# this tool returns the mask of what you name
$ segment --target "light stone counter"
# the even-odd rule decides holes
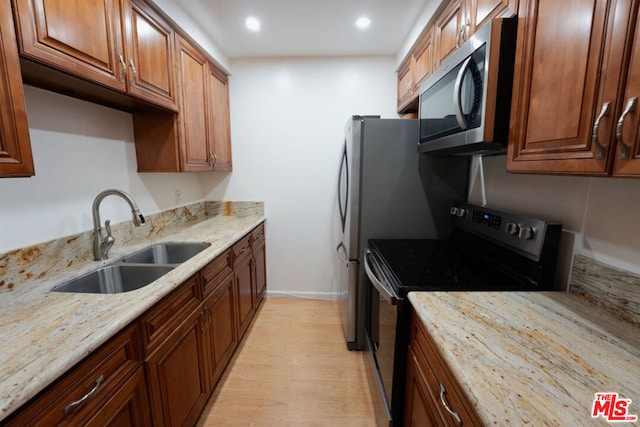
[[[188,209],[171,211],[169,215],[152,216],[139,233],[144,233],[144,238],[136,239],[116,238],[116,242],[110,253],[110,262],[126,254],[154,243],[165,241],[210,242],[210,247],[144,288],[120,294],[87,294],[50,292],[51,287],[60,282],[100,266],[103,262],[91,261],[90,240],[84,233],[70,238],[0,255],[0,417],[1,421],[78,362],[143,313],[264,220],[263,203],[206,203],[206,212],[203,204]],[[53,248],[72,246],[78,241],[82,241],[82,249],[78,257],[59,250],[57,263]],[[192,214],[198,210],[198,219]]]
[[[441,354],[482,420],[488,425],[582,426],[587,425],[608,425],[602,417],[594,419],[590,415],[596,392],[618,392],[619,398],[632,399],[628,414],[640,415],[640,328],[576,296],[558,292],[533,293],[451,292],[416,292],[409,295],[410,301],[438,347]]]

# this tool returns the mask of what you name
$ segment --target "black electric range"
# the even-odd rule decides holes
[[[371,284],[371,323],[365,334],[371,354],[369,366],[370,380],[379,418],[381,424],[402,425],[410,310],[405,296],[412,291],[552,291],[562,226],[557,224],[458,202],[450,211],[453,225],[451,238],[446,240],[400,239],[371,239],[365,254],[365,269]]]

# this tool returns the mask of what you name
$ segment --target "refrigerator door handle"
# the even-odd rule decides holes
[[[342,242],[337,246],[336,251],[339,259],[343,262],[348,265],[350,261],[349,261],[345,245]]]
[[[338,204],[340,216],[341,223],[343,232],[344,232],[346,223],[346,210],[348,205],[349,185],[349,173],[346,141],[343,153],[342,160],[339,172],[338,187]],[[343,204],[342,187],[343,171],[346,173],[344,175],[345,179],[345,184],[344,207]]]

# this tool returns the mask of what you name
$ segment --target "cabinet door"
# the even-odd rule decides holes
[[[151,418],[149,410],[148,394],[145,380],[144,369],[141,367],[119,390],[115,392],[112,398],[102,406],[86,424],[90,426],[144,427],[151,426]]]
[[[207,333],[209,337],[210,382],[211,388],[215,387],[216,383],[222,374],[227,364],[231,358],[238,342],[235,318],[236,307],[234,281],[234,276],[230,274],[218,284],[217,288],[213,293],[205,302],[205,313],[207,317]]]
[[[180,72],[181,98],[180,96],[181,110],[179,115],[180,123],[180,147],[182,167],[182,171],[207,171],[212,169],[209,114],[207,89],[208,69],[208,61],[203,55],[185,40],[178,36],[178,61]]]
[[[209,63],[209,88],[211,99],[209,104],[211,108],[210,116],[213,146],[212,152],[213,156],[213,166],[214,170],[221,170],[228,171],[232,170],[231,145],[229,99],[228,77],[219,70]]]
[[[174,426],[191,425],[195,424],[208,396],[204,335],[206,334],[204,316],[200,311],[196,311],[151,355],[146,359],[146,365],[150,389],[150,395],[154,425]]]
[[[121,25],[121,16],[119,0],[15,0],[14,5],[17,18],[20,52],[23,56],[112,88],[125,91],[125,63]]]
[[[640,109],[638,102],[640,94],[640,9],[636,9],[635,35],[630,54],[630,60],[628,74],[622,106],[622,113],[617,116],[616,130],[617,144],[617,151],[613,174],[621,176],[627,176],[640,175]]]
[[[517,14],[518,0],[474,0],[471,4],[470,12],[471,33],[472,34],[491,20],[498,17],[509,17]]]
[[[124,0],[123,5],[127,44],[127,54],[126,63],[128,68],[127,77],[128,92],[137,97],[173,110],[177,110],[175,95],[174,56],[174,31],[165,21],[146,5],[138,0]]]
[[[555,0],[524,0],[520,6],[515,77],[507,165],[508,171],[589,174],[605,174],[608,170],[615,105],[622,64],[622,51],[627,30],[626,22],[614,23],[613,15],[628,20],[629,13],[621,15],[609,10],[609,2],[605,0],[579,0],[568,2],[559,2]],[[628,10],[629,0],[613,2],[612,7]]]
[[[234,277],[235,275],[236,297],[239,339],[244,335],[251,321],[254,310],[254,303],[255,299],[254,292],[254,288],[252,284],[252,269],[253,261],[252,257],[247,257],[235,267]]]
[[[436,67],[460,46],[464,41],[465,32],[464,19],[464,7],[463,0],[453,0],[438,18],[435,24],[436,52]]]
[[[424,81],[434,70],[434,57],[433,30],[431,27],[424,35],[413,54],[415,59],[413,72],[412,72],[415,83],[415,90],[419,90],[420,86]]]
[[[266,277],[266,256],[265,245],[263,244],[258,247],[254,249],[255,280],[256,296],[256,308],[264,298],[266,293],[267,284]]]
[[[18,54],[16,46],[15,31],[9,2],[1,2],[0,7],[0,176],[31,176],[35,174],[31,150],[30,140]]]
[[[413,101],[414,97],[412,69],[413,56],[410,56],[401,66],[398,71],[398,111],[401,112]]]
[[[409,347],[407,366],[407,375],[405,401],[404,425],[408,427],[435,427],[445,425],[445,423],[440,416],[434,401],[435,397],[430,392],[428,386],[418,362],[413,347]]]

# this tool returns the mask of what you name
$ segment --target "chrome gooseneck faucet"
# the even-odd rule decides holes
[[[122,191],[113,189],[109,189],[102,192],[97,195],[93,203],[92,212],[93,216],[94,232],[93,248],[94,258],[97,261],[107,259],[109,250],[115,241],[111,233],[110,222],[109,218],[105,221],[106,237],[102,237],[101,222],[99,211],[100,204],[104,198],[110,195],[114,195],[119,196],[127,202],[131,208],[133,224],[137,227],[143,225],[145,222],[144,216],[140,213],[136,203],[130,195]]]

